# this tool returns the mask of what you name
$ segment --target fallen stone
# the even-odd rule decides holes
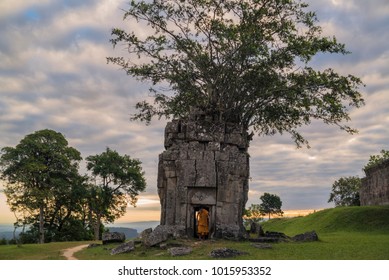
[[[285,239],[281,239],[277,237],[259,237],[257,238],[249,238],[248,240],[252,242],[261,243],[277,243],[283,241],[285,241]]]
[[[264,243],[255,243],[250,245],[252,246],[259,249],[271,249],[273,248],[272,245]]]
[[[234,249],[224,248],[219,248],[211,251],[210,256],[214,258],[230,258],[245,254],[248,254],[245,252],[239,251]]]
[[[123,243],[125,240],[125,235],[124,233],[114,232],[104,232],[102,236],[102,242],[103,244],[114,243]]]
[[[181,256],[190,254],[192,252],[192,248],[190,247],[173,247],[168,249],[169,253],[173,256]]]
[[[269,237],[283,239],[290,239],[290,237],[285,234],[281,232],[267,232],[263,235],[266,237]]]
[[[146,229],[141,232],[139,237],[141,237],[139,238],[143,240],[146,239],[152,232],[152,228],[148,228]]]
[[[314,231],[310,231],[312,232],[308,232],[301,234],[299,234],[293,237],[292,239],[297,242],[309,242],[318,241],[319,239],[317,233]]]
[[[111,250],[111,255],[121,254],[123,253],[127,253],[132,251],[136,248],[135,247],[134,241],[129,241],[129,242],[122,244],[115,248]]]
[[[92,248],[93,248],[101,246],[101,244],[93,243],[91,244],[89,244],[87,248],[87,249]]]
[[[143,245],[147,246],[148,247],[154,246],[163,242],[171,238],[181,237],[185,235],[185,228],[182,226],[175,226],[159,225],[149,234],[143,239],[142,238]]]

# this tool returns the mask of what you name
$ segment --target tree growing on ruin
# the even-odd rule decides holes
[[[307,10],[308,5],[298,0],[226,0],[156,0],[152,1],[131,1],[128,9],[124,13],[124,19],[130,23],[130,31],[120,28],[113,28],[111,44],[127,50],[127,56],[109,57],[107,62],[119,65],[129,75],[152,83],[151,93],[154,101],[145,100],[136,104],[138,111],[132,119],[150,122],[153,116],[172,118],[187,117],[192,107],[202,110],[208,115],[217,116],[224,121],[240,124],[245,130],[255,132],[260,135],[272,135],[278,133],[290,133],[297,146],[308,145],[307,140],[299,133],[298,128],[310,124],[312,120],[320,120],[329,125],[335,125],[349,133],[357,132],[345,124],[349,119],[350,108],[363,106],[364,101],[358,89],[362,84],[360,79],[352,75],[341,75],[333,69],[316,70],[310,64],[311,59],[319,53],[348,54],[346,48],[333,37],[323,36],[315,13]]]
[[[368,162],[363,168],[364,172],[365,171],[386,161],[389,159],[389,151],[382,149],[384,150],[381,150],[380,154],[376,155],[371,155]]]

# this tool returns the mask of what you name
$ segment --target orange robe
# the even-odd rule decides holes
[[[209,233],[208,216],[208,211],[205,209],[201,209],[197,214],[197,218],[198,224],[197,233],[200,235],[206,235]]]

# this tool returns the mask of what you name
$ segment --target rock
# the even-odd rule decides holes
[[[286,241],[286,239],[284,239],[276,237],[259,237],[257,238],[249,238],[248,240],[252,242],[263,243],[277,243],[281,241]]]
[[[103,244],[112,243],[123,243],[125,240],[125,235],[124,233],[114,232],[104,232],[102,236],[102,242]]]
[[[190,254],[192,252],[192,248],[190,247],[173,247],[169,249],[168,248],[169,253],[173,256],[181,256]]]
[[[259,243],[259,244],[257,243],[252,244],[250,245],[252,246],[259,249],[271,249],[273,248],[272,245],[268,244]]]
[[[308,232],[301,234],[299,234],[293,237],[292,239],[297,242],[309,242],[318,241],[319,239],[317,233],[314,231],[310,231],[312,232]]]
[[[93,243],[88,245],[87,249],[92,248],[98,247],[102,245],[100,244]]]
[[[158,225],[151,233],[144,236],[146,238],[142,238],[143,245],[150,247],[156,245],[165,241],[173,237],[180,237],[185,235],[185,231],[184,227],[180,226],[174,226]]]
[[[241,255],[246,254],[248,253],[240,251],[234,249],[224,248],[219,248],[211,251],[210,256],[214,258],[230,258]]]
[[[269,237],[283,239],[290,239],[290,237],[281,232],[266,232],[264,235],[264,237]]]
[[[262,233],[258,233],[259,236],[256,238],[249,238],[249,241],[253,242],[262,243],[268,243],[287,242],[291,240],[291,238],[290,237],[281,232],[267,232],[263,235],[259,235]]]
[[[261,225],[255,222],[251,222],[250,227],[250,233],[254,234],[258,237],[262,237],[266,235],[265,234],[263,230]]]
[[[129,242],[122,244],[115,248],[111,250],[111,255],[114,255],[123,253],[127,253],[132,251],[136,248],[135,247],[134,241],[129,241]]]
[[[252,221],[251,220],[250,227],[250,233],[256,233],[257,229],[257,226],[258,224]]]
[[[145,240],[152,232],[152,228],[148,228],[144,230],[140,233],[140,238],[141,240]]]

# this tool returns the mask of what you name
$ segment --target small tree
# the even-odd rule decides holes
[[[360,197],[359,192],[361,185],[361,179],[358,177],[352,176],[348,177],[343,178],[343,177],[333,183],[332,188],[328,202],[334,202],[336,207],[343,206],[360,206]]]
[[[244,223],[245,228],[249,227],[253,223],[258,223],[263,220],[263,215],[260,211],[260,205],[258,204],[251,204],[251,206],[246,209],[245,209],[243,217]]]
[[[140,161],[136,159],[132,159],[127,155],[122,156],[116,151],[106,148],[106,151],[97,155],[87,157],[87,169],[91,171],[95,183],[90,186],[90,195],[89,199],[90,219],[93,225],[95,234],[95,239],[98,240],[100,235],[100,227],[102,221],[108,222],[112,222],[116,219],[124,214],[128,203],[135,206],[137,201],[137,197],[141,191],[144,191],[146,184]]]
[[[260,207],[260,213],[263,215],[268,215],[268,216],[270,220],[271,215],[278,215],[282,216],[283,215],[283,211],[281,210],[282,204],[282,202],[279,196],[273,194],[265,193],[259,199],[263,202],[259,205]]]

